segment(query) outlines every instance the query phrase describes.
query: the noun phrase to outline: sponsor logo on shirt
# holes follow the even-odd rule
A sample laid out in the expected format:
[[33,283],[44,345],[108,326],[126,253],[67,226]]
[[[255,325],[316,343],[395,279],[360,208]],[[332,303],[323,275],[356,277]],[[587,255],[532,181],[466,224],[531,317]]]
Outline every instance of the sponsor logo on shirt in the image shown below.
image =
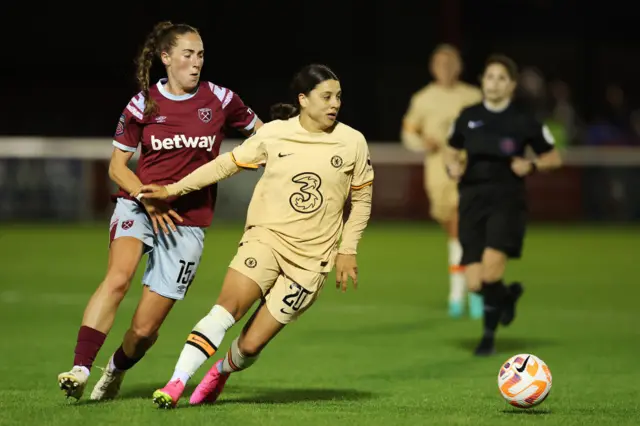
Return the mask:
[[188,137],[183,134],[173,135],[173,138],[156,138],[153,134],[151,137],[151,141],[152,149],[157,151],[162,150],[169,150],[186,148],[205,149],[209,152],[212,151],[215,141],[216,136],[202,136]]

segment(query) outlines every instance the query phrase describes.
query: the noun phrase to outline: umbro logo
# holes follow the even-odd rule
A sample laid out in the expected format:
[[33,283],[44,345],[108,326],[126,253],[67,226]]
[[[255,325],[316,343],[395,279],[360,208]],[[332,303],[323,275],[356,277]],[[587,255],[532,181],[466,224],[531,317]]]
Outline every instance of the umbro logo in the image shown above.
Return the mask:
[[483,125],[484,123],[480,120],[478,121],[469,121],[468,123],[468,127],[471,129],[477,128]]
[[278,156],[279,157],[281,158],[284,157],[292,155],[294,153],[286,153],[288,154],[279,153]]

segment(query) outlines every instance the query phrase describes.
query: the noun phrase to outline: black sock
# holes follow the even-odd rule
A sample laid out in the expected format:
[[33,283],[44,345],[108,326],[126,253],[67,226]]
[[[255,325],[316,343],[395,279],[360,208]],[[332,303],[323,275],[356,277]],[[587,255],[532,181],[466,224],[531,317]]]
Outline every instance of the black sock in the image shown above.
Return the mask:
[[502,280],[499,280],[494,282],[483,282],[481,291],[479,292],[482,294],[484,303],[484,331],[483,338],[493,338],[501,315],[503,301],[507,294],[507,289]]

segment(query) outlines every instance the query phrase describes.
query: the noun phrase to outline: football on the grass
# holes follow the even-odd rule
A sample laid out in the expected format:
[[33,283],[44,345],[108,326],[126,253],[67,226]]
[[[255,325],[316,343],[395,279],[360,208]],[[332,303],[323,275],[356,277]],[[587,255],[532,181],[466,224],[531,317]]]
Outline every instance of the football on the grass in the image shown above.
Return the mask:
[[500,392],[505,400],[513,406],[520,408],[529,408],[538,405],[544,401],[548,396],[552,386],[552,376],[549,368],[541,359],[531,354],[518,354],[510,358],[502,365],[498,374],[498,384]]

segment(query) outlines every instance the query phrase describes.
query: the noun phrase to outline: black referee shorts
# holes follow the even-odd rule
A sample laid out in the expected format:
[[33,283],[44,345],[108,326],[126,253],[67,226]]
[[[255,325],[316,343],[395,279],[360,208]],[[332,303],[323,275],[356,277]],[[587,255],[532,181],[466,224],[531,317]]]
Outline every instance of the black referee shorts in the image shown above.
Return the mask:
[[521,258],[526,228],[526,217],[527,213],[525,196],[523,188],[514,188],[488,184],[460,188],[459,215],[459,239],[463,249],[461,265],[481,262],[485,248],[491,248],[503,252],[510,258]]

